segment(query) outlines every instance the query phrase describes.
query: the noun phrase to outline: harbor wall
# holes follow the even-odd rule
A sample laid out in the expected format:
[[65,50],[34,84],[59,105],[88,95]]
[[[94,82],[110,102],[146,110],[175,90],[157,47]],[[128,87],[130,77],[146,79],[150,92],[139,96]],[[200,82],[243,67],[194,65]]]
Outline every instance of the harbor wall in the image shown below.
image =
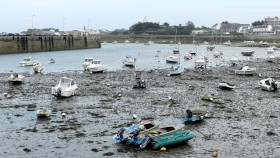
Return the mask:
[[[177,35],[176,40],[181,42],[183,44],[192,44],[193,40],[194,40],[199,44],[203,44],[205,40],[206,41],[210,43],[217,44],[223,43],[229,41],[231,41],[232,45],[235,46],[246,46],[248,45],[242,42],[247,41],[255,41],[255,46],[263,47],[264,45],[263,44],[259,44],[260,41],[267,42],[270,44],[265,46],[273,45],[278,46],[280,47],[280,36],[278,35],[268,35],[264,36],[262,35],[240,34],[232,35],[234,34],[224,35],[218,35],[204,34],[202,35]],[[175,36],[173,35],[141,35],[132,34],[128,35],[103,35],[100,37],[102,42],[107,41],[105,42],[111,43],[115,41],[119,43],[124,43],[125,40],[129,40],[131,43],[135,43],[137,41],[140,43],[146,43],[149,41],[153,41],[154,43],[165,44],[169,44],[173,42],[174,44],[175,40]],[[277,44],[272,44],[275,43]]]
[[101,44],[100,39],[99,37],[85,36],[76,37],[70,36],[0,36],[0,54],[19,53],[35,52],[52,51],[73,50],[81,49],[100,48],[101,48]]

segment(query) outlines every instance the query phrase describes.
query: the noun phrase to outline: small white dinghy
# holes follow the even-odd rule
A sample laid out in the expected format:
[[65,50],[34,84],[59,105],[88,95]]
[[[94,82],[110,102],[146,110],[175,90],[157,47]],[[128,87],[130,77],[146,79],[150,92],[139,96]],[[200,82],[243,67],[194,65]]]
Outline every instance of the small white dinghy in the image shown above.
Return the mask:
[[42,72],[44,68],[43,64],[39,62],[35,62],[33,65],[34,74],[35,73],[41,73]]
[[8,80],[9,83],[12,84],[19,84],[23,83],[24,76],[19,74],[14,74],[16,75],[11,75]]
[[36,111],[37,118],[49,118],[50,114],[51,114],[51,110],[46,108],[41,108]]
[[64,77],[62,77],[59,82],[56,86],[51,88],[51,94],[57,97],[69,97],[77,94],[78,92],[78,87],[75,83],[73,79]]
[[234,85],[234,84],[222,81],[223,82],[219,82],[218,87],[219,88],[223,90],[231,90],[237,87]]
[[245,66],[240,69],[236,70],[235,69],[235,74],[242,75],[252,75],[256,72],[256,68],[252,68],[248,66]]
[[259,85],[262,90],[269,91],[277,91],[277,90],[280,86],[280,85],[279,81],[275,81],[274,79],[270,78],[265,78],[267,79],[262,79],[259,83]]

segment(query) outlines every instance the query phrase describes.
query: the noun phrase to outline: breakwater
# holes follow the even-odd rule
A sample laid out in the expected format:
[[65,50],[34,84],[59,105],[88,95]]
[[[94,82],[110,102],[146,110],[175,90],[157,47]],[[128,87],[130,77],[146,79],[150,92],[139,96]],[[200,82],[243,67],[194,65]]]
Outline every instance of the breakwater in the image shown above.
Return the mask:
[[79,36],[81,37],[65,36],[0,36],[0,54],[17,53],[35,52],[50,51],[72,50],[81,49],[95,48],[99,48],[101,47],[100,38],[89,36],[90,37]]
[[[176,38],[177,43],[179,41],[183,44],[192,44],[194,40],[195,42],[196,40],[197,44],[203,44],[205,40],[206,41],[210,43],[217,44],[223,43],[228,41],[232,41],[231,42],[233,46],[249,46],[246,44],[242,42],[246,41],[255,41],[255,45],[253,46],[260,47],[261,47],[273,45],[279,47],[280,45],[280,36],[278,35],[266,35],[266,36],[247,34],[230,34],[228,35],[224,34],[220,35],[220,34],[215,35],[207,34],[200,34],[198,35],[177,35]],[[128,35],[103,35],[101,36],[101,40],[102,42],[107,41],[105,42],[111,43],[115,41],[119,43],[124,43],[126,39],[127,40],[132,43],[134,43],[137,41],[140,43],[147,43],[148,41],[152,41],[155,43],[163,44],[167,44],[174,43],[175,41],[175,35],[142,35],[130,34]],[[261,42],[259,41],[268,42],[268,45],[264,45],[258,42]]]

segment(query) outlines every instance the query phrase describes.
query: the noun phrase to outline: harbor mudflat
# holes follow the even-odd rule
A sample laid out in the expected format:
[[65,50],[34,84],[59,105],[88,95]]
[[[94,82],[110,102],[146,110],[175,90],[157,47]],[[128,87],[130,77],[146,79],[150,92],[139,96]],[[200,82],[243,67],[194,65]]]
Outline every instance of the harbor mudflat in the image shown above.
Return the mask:
[[[209,69],[185,69],[184,75],[171,77],[167,76],[168,70],[151,70],[142,72],[142,78],[146,80],[146,89],[133,89],[135,75],[134,69],[120,70],[105,73],[91,74],[80,71],[69,71],[58,73],[34,74],[24,74],[25,78],[23,85],[10,85],[7,80],[11,73],[0,73],[0,87],[2,94],[8,92],[9,96],[0,95],[0,127],[1,138],[4,143],[0,147],[2,157],[64,157],[68,156],[77,157],[101,157],[105,156],[120,157],[183,157],[187,155],[191,157],[210,157],[213,151],[218,151],[219,157],[277,157],[280,153],[278,149],[280,147],[278,135],[280,130],[279,111],[279,92],[271,92],[263,91],[258,87],[258,83],[262,78],[269,77],[280,80],[280,73],[278,63],[268,63],[260,59],[250,62],[251,66],[257,68],[257,74],[252,76],[238,76],[233,72],[244,65],[241,60],[235,67],[217,67]],[[167,148],[166,152],[155,152],[151,149],[141,150],[137,147],[125,144],[114,144],[112,137],[122,127],[127,127],[131,122],[133,114],[136,114],[144,120],[162,120],[164,124],[180,123],[182,117],[186,115],[185,110],[195,106],[205,106],[211,116],[199,124],[189,125],[185,127],[193,132],[194,138],[184,145]],[[74,79],[79,88],[79,95],[68,98],[58,99],[50,94],[51,88],[57,83],[59,78],[64,76]],[[37,119],[35,111],[41,107],[53,109],[50,119]],[[236,89],[229,91],[224,91],[217,88],[220,81],[230,82],[236,85]],[[213,94],[214,101],[207,101],[201,100],[201,96]],[[64,118],[61,113],[67,114]]]

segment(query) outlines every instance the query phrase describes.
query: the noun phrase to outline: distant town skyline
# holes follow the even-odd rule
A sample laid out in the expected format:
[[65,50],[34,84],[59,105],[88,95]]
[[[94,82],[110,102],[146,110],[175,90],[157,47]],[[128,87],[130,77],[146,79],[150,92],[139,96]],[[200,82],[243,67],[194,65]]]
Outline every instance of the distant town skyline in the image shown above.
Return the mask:
[[191,20],[197,27],[203,26],[210,27],[215,24],[223,21],[227,21],[231,23],[237,23],[250,24],[255,21],[262,20],[269,16],[271,17],[280,16],[279,7],[280,9],[280,1],[274,0],[268,0],[264,1],[258,0],[237,0],[233,1],[217,0],[203,0],[199,1],[195,0],[176,0],[172,1],[168,0],[141,0],[104,0],[100,1],[94,0],[50,0],[46,1],[34,0],[10,0],[1,2],[0,20],[1,18],[0,32],[5,32],[14,33],[23,31],[32,28],[37,28],[41,29],[46,28],[54,28],[67,31],[74,30],[78,30],[83,28],[98,29],[104,29],[113,30],[122,28],[127,29],[132,25],[142,20],[146,17],[148,22],[160,22],[160,24],[166,22],[172,25],[184,24]]

